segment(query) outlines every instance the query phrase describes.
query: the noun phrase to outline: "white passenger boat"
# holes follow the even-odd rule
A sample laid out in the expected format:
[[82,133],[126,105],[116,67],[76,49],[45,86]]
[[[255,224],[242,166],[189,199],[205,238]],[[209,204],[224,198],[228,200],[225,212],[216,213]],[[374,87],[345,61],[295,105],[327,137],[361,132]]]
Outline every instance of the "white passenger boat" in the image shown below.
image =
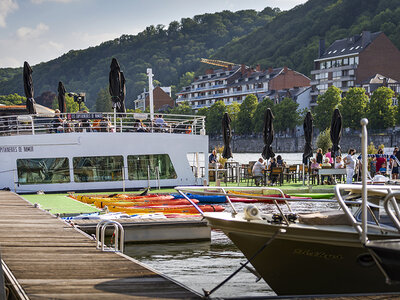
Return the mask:
[[[367,185],[367,179],[365,175],[362,184],[335,185],[336,201],[339,209],[325,212],[303,213],[293,211],[288,203],[280,205],[276,200],[276,214],[263,212],[256,205],[246,206],[242,212],[237,211],[229,200],[233,212],[202,213],[211,227],[222,230],[244,254],[257,272],[278,295],[346,294],[391,293],[400,294],[400,220],[400,209],[398,203],[400,199],[400,185]],[[208,188],[198,187],[176,187],[178,191],[196,193],[202,190],[209,194],[219,188],[219,194],[225,194],[228,201],[230,195],[237,197],[237,194],[229,192],[229,188],[219,187]],[[363,157],[367,157],[366,119],[363,123]],[[349,209],[348,200],[359,209]],[[367,174],[366,164],[363,164],[363,175]],[[272,193],[266,188],[267,194],[277,194],[276,188]],[[261,197],[246,195],[247,199]],[[277,191],[283,195],[282,191]]]
[[[205,133],[205,119],[201,116],[163,115],[164,123],[160,125],[150,119],[148,114],[127,113],[115,115],[111,113],[75,113],[77,114],[45,115],[24,115],[0,117],[0,188],[8,188],[18,193],[75,191],[137,189],[150,186],[170,187],[178,185],[198,185],[203,183],[208,173],[206,161],[208,150],[208,138]],[[145,131],[141,125],[146,125]]]

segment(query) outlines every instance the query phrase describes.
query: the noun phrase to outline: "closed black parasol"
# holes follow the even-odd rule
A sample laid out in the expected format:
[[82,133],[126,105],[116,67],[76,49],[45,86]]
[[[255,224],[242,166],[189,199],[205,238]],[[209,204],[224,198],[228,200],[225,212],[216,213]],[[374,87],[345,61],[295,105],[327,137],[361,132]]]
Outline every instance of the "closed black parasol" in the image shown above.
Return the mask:
[[116,110],[116,111],[120,111],[121,107],[121,101],[120,99],[122,91],[121,87],[122,85],[120,66],[115,58],[112,58],[112,61],[110,66],[109,79],[109,92],[112,98],[113,106]]
[[264,146],[262,154],[263,159],[268,159],[275,156],[275,155],[272,149],[272,144],[274,136],[274,132],[273,123],[274,117],[270,108],[267,108],[264,115],[264,125],[263,134]]
[[310,111],[308,111],[304,120],[303,127],[304,131],[305,143],[303,155],[303,164],[307,164],[309,159],[313,155],[312,150],[312,146],[313,126],[313,119]]
[[65,95],[66,91],[64,86],[62,82],[60,81],[58,85],[58,103],[59,109],[61,113],[65,113],[67,112],[66,108],[66,104]]
[[232,153],[231,149],[230,144],[232,137],[231,127],[230,122],[231,124],[231,119],[228,113],[226,112],[225,112],[222,119],[222,127],[223,135],[224,149],[222,154],[223,158],[228,159],[232,157]]
[[120,108],[116,111],[120,113],[124,113],[126,112],[125,105],[125,98],[126,92],[125,79],[124,75],[122,71],[120,71],[121,81],[121,93],[119,99],[120,97]]
[[333,159],[337,156],[341,154],[341,149],[339,143],[340,143],[342,127],[342,117],[340,111],[336,108],[333,113],[331,123],[330,133],[330,137],[332,142],[332,153],[331,155]]
[[26,107],[29,114],[36,114],[35,101],[33,97],[34,97],[34,92],[32,76],[32,72],[33,72],[29,64],[25,61],[24,63],[23,74],[24,89],[26,98],[27,98],[26,103]]

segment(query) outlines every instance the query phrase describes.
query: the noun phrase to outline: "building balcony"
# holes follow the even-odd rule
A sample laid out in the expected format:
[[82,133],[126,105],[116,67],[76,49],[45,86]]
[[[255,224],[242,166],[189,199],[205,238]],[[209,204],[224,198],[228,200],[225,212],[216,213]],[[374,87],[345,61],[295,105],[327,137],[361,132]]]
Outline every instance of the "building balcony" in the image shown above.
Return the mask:
[[311,73],[312,75],[317,74],[328,72],[333,72],[347,70],[357,69],[358,65],[356,64],[352,64],[354,65],[348,65],[337,67],[333,67],[324,69],[312,70]]

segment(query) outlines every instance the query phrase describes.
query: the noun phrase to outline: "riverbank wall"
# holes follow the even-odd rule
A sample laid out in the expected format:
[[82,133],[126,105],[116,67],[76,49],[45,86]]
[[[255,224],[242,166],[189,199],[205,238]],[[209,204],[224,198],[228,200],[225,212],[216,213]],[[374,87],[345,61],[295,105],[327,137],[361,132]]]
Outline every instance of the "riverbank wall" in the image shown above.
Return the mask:
[[[233,136],[231,145],[232,147],[232,152],[237,153],[253,153],[262,152],[262,150],[264,145],[262,136]],[[294,137],[285,137],[275,136],[272,146],[275,153],[294,153],[303,152],[305,143],[304,136]],[[400,146],[400,134],[396,133],[397,134],[368,134],[368,143],[373,142],[376,147],[382,144],[386,147]],[[349,148],[355,148],[359,153],[361,142],[361,138],[359,134],[348,135],[344,134],[341,139],[340,144],[343,153],[347,153]],[[222,136],[209,137],[209,148],[210,152],[216,147],[223,146],[223,141]],[[316,149],[316,136],[313,139],[313,148]]]

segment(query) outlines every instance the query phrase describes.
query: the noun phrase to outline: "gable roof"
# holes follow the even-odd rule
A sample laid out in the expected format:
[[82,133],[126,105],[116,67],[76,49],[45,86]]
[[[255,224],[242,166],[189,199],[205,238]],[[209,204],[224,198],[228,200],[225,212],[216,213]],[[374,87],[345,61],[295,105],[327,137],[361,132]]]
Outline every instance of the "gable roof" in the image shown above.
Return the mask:
[[382,32],[378,32],[372,33],[368,31],[364,31],[362,34],[353,36],[351,37],[334,41],[316,61],[325,60],[329,58],[352,55],[353,54],[355,55],[361,52],[379,36]]

